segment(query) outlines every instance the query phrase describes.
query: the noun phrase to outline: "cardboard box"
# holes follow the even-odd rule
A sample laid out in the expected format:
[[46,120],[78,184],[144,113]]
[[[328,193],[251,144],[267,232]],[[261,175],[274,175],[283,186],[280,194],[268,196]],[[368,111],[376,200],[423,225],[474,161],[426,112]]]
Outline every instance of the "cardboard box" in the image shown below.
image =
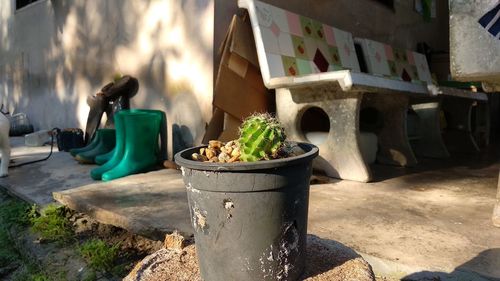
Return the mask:
[[256,112],[269,112],[270,96],[264,85],[260,71],[252,30],[248,17],[239,17],[234,15],[229,30],[223,43],[220,50],[222,56],[215,85],[214,101],[213,102],[214,106],[240,120]]

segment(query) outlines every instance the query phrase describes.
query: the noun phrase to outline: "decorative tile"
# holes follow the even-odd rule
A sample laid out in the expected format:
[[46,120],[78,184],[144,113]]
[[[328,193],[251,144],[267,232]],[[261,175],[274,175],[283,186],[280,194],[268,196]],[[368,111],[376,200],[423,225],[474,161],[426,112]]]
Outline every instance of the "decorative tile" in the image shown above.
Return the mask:
[[288,20],[287,19],[287,12],[284,10],[280,8],[274,7],[272,7],[271,12],[272,10],[272,15],[274,23],[279,27],[280,31],[287,33],[290,33]]
[[279,36],[281,32],[281,31],[277,24],[273,21],[270,27],[271,32],[277,37],[279,37]]
[[303,38],[301,37],[296,36],[292,35],[292,41],[294,48],[295,53],[295,57],[303,59],[308,59],[308,57],[305,43]]
[[413,53],[416,69],[417,67],[418,77],[419,75],[419,80],[424,81],[428,83],[432,83],[432,79],[428,65],[425,55],[418,53]]
[[301,59],[298,59],[296,60],[300,75],[305,75],[313,73],[313,72],[310,61]]
[[287,77],[288,76],[295,76],[299,75],[299,71],[297,63],[295,58],[294,57],[282,56],[282,62],[284,71]]
[[307,17],[298,15],[277,7],[255,0],[255,9],[249,9],[256,12],[257,23],[252,23],[252,27],[260,29],[261,38],[255,38],[262,41],[267,58],[268,68],[271,78],[302,75],[345,69],[351,69],[359,71],[359,64],[357,59],[351,34],[334,28]]
[[315,64],[321,72],[324,72],[328,71],[329,65],[329,64],[326,58],[322,52],[318,49],[316,49],[315,55],[313,60]]
[[307,55],[307,58],[312,61],[313,60],[315,55],[316,55],[316,49],[318,48],[318,44],[317,40],[311,37],[304,37],[304,41]]
[[302,34],[303,32],[304,37],[308,37],[315,38],[313,34],[313,28],[312,24],[311,19],[308,18],[303,16],[300,16],[300,20],[302,29]]
[[281,77],[285,76],[285,72],[284,72],[282,59],[280,55],[273,54],[269,53],[266,53],[267,61],[271,78]]
[[332,64],[338,66],[342,66],[341,59],[340,61],[340,56],[338,50],[338,48],[336,47],[330,46],[332,47],[329,47],[330,60]]
[[317,21],[313,20],[311,20],[311,24],[313,32],[313,37],[320,41],[326,42],[325,36],[323,28],[323,24]]
[[407,50],[406,52],[408,60],[408,63],[412,65],[415,65],[415,62],[413,54],[414,52]]
[[280,54],[280,51],[277,38],[270,28],[262,27],[261,28],[262,40],[265,42],[264,47],[266,52],[269,53]]
[[390,75],[393,77],[399,77],[398,72],[397,70],[395,61],[391,60],[389,61],[388,62],[389,69],[390,71]]
[[286,14],[288,22],[289,29],[290,33],[299,36],[303,36],[301,23],[300,22],[300,16],[298,15],[287,11]]
[[335,36],[338,46],[339,55],[341,60],[342,65],[347,69],[350,69],[356,71],[360,71],[359,64],[354,47],[354,43],[352,37],[349,33],[341,31],[337,29],[334,29]]
[[279,37],[278,38],[278,43],[281,55],[292,56],[292,57],[297,55],[295,55],[294,45],[292,41],[291,35],[287,33],[281,33]]
[[260,26],[266,27],[270,27],[272,23],[273,22],[272,17],[271,5],[259,1],[255,1],[256,12]]
[[329,64],[333,63],[333,61],[330,54],[330,46],[328,46],[326,42],[320,41],[316,41],[317,48],[320,50],[327,60]]
[[323,25],[323,28],[326,42],[330,45],[332,46],[336,46],[337,45],[335,39],[334,33],[332,27],[331,27],[327,25]]
[[389,60],[394,60],[394,56],[392,48],[390,45],[384,44],[385,51],[386,57]]

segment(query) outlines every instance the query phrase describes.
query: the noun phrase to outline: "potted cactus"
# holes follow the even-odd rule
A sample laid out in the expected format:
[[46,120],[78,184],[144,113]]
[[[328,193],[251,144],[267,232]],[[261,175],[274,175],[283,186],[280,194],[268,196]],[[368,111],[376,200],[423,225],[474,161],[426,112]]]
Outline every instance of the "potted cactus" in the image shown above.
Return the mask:
[[240,128],[240,139],[224,144],[219,141],[211,141],[208,146],[201,146],[184,150],[175,155],[175,160],[182,168],[184,182],[187,190],[191,219],[194,230],[196,246],[202,276],[205,281],[218,280],[298,280],[305,265],[309,181],[312,170],[312,161],[318,154],[318,148],[308,143],[287,143],[284,130],[276,119],[267,114],[256,114],[246,119]]

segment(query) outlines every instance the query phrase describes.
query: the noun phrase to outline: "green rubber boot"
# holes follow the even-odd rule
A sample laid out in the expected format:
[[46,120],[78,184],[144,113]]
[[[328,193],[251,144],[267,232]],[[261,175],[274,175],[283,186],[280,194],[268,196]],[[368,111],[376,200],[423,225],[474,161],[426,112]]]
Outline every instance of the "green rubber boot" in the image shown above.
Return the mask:
[[99,142],[93,149],[82,152],[77,154],[75,158],[78,162],[85,164],[95,164],[95,157],[99,155],[107,153],[113,149],[115,145],[116,138],[114,129],[100,129],[96,132],[100,132],[100,137]]
[[161,117],[159,114],[153,114],[140,111],[123,112],[123,118],[125,130],[123,158],[114,168],[106,172],[102,176],[102,180],[107,181],[133,174],[146,171],[152,168],[158,161],[158,137],[160,129]]
[[83,152],[88,151],[96,147],[97,145],[100,141],[100,136],[101,134],[97,131],[95,135],[92,139],[90,143],[86,146],[84,147],[71,149],[69,152],[74,157],[78,154]]
[[[90,174],[92,179],[97,180],[101,180],[103,174],[113,168],[119,164],[123,157],[125,145],[125,136],[124,115],[128,114],[123,110],[118,112],[114,115],[114,119],[116,134],[116,143],[115,147],[112,151],[113,153],[109,160],[102,164],[103,165],[92,170],[91,170]],[[100,155],[95,159],[97,164],[97,158],[103,158],[104,155]]]
[[[98,165],[102,165],[109,161],[115,153],[116,145],[115,148],[109,152],[104,154],[99,155],[95,157],[95,163]],[[115,125],[115,129],[117,133],[118,131]],[[116,123],[116,119],[118,118],[114,118]],[[117,137],[118,139],[118,134]]]

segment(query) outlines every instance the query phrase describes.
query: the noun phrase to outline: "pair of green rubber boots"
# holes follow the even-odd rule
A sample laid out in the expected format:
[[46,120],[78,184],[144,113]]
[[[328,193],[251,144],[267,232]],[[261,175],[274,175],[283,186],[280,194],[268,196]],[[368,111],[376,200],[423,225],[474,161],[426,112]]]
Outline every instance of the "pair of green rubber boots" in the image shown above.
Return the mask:
[[[102,166],[91,170],[90,174],[93,179],[107,181],[133,174],[146,171],[154,167],[159,162],[159,143],[158,143],[160,128],[166,121],[164,112],[157,110],[143,110],[133,109],[131,110],[122,110],[114,114],[115,130],[109,129],[102,129],[98,130],[94,139],[90,145],[95,141],[101,139],[101,143],[105,140],[109,140],[111,135],[115,132],[115,137],[113,143],[115,148],[108,150],[102,148],[102,153],[94,156],[94,162]],[[87,152],[80,153],[76,153],[75,159],[87,157],[94,148],[86,155]]]

